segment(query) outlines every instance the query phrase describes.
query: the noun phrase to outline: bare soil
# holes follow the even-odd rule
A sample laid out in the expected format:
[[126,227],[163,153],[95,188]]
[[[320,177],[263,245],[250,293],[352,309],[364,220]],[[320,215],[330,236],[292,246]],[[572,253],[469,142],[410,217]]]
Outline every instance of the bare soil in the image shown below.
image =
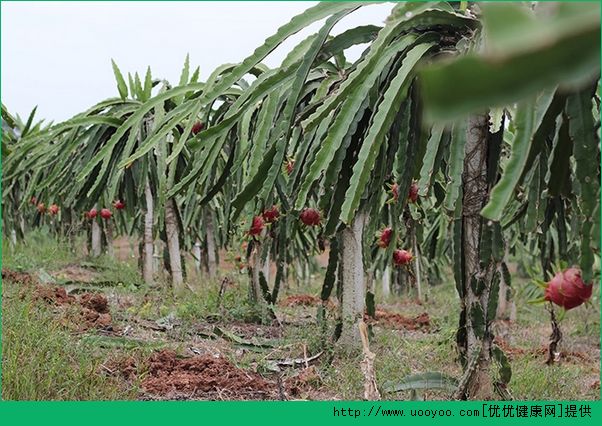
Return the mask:
[[375,319],[365,314],[365,319],[366,323],[379,326],[385,328],[400,330],[400,329],[411,330],[429,331],[431,327],[430,318],[428,313],[424,312],[415,317],[407,317],[400,314],[381,309],[377,309],[375,312]]
[[148,360],[148,374],[142,382],[142,388],[148,399],[187,399],[234,400],[256,400],[273,399],[277,397],[275,383],[268,381],[258,374],[238,368],[225,358],[206,355],[184,358],[178,357],[175,351],[169,350],[163,350],[152,354]]
[[296,306],[316,306],[321,304],[321,299],[312,295],[303,294],[299,295],[292,295],[285,298],[280,302],[281,306],[287,306],[291,307]]
[[2,268],[2,283],[20,283],[26,285],[30,285],[36,283],[37,281],[31,274],[22,272],[15,271],[4,268]]
[[[298,295],[291,295],[285,298],[280,302],[280,306],[293,307],[297,307],[301,306],[306,307],[314,307],[318,306],[322,304],[321,298],[312,295],[304,294],[300,294]],[[326,308],[331,309],[336,308],[336,304],[329,298],[326,303]]]
[[[57,309],[62,310],[64,315],[81,331],[85,331],[91,328],[112,330],[112,318],[110,313],[107,299],[103,294],[97,293],[83,293],[76,297],[67,293],[64,287],[58,286],[50,286],[37,284],[33,293],[34,299],[43,301],[56,307]],[[67,311],[67,307],[75,307],[75,314],[71,311]]]

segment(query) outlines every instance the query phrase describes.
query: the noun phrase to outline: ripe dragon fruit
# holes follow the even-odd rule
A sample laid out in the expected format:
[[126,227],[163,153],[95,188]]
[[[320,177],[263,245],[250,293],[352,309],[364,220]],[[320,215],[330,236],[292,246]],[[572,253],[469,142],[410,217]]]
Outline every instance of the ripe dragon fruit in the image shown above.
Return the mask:
[[111,218],[112,214],[112,213],[109,209],[105,208],[104,208],[100,210],[100,215],[102,218],[107,220]]
[[393,231],[391,227],[386,227],[377,233],[377,239],[378,237],[377,245],[382,248],[387,248],[389,245],[391,241],[393,235]]
[[204,123],[198,121],[194,123],[191,129],[191,133],[194,135],[198,134],[198,133],[204,129]]
[[300,215],[300,221],[307,226],[316,226],[320,224],[321,220],[321,216],[319,211],[315,209],[311,208],[305,208]]
[[125,203],[120,200],[116,200],[113,204],[113,205],[115,209],[120,210],[125,208]]
[[412,254],[408,251],[401,249],[396,249],[393,253],[393,263],[397,266],[401,266],[409,264],[412,260],[413,258]]
[[577,268],[573,267],[557,273],[547,284],[544,297],[546,301],[549,301],[568,310],[572,309],[582,304],[590,298],[592,294],[592,285],[585,284],[581,277],[581,271]]
[[408,198],[409,202],[414,203],[416,203],[418,199],[418,189],[419,191],[418,185],[414,182],[412,182],[412,183],[409,190]]
[[46,212],[46,208],[44,203],[39,203],[36,208],[40,214],[44,214]]
[[94,208],[92,208],[92,209],[85,213],[86,218],[91,219],[93,219],[97,217],[97,210]]
[[49,205],[48,211],[51,215],[55,215],[58,214],[59,210],[59,209],[58,205],[54,204],[53,203],[50,207]]
[[248,232],[248,234],[252,236],[259,236],[264,228],[264,219],[260,216],[255,216],[252,221],[252,224]]
[[270,223],[276,222],[279,218],[280,214],[278,207],[274,205],[269,209],[265,210],[262,214],[262,216],[265,222]]

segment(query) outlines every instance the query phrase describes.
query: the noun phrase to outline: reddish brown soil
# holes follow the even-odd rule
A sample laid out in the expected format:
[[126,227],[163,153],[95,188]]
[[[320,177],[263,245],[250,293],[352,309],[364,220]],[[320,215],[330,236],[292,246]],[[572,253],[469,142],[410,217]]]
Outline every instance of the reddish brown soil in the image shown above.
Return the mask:
[[290,307],[297,306],[316,306],[321,304],[321,299],[312,295],[302,294],[300,295],[292,295],[287,297],[280,302],[281,305]]
[[68,295],[65,288],[60,286],[50,286],[36,285],[34,292],[34,299],[41,300],[45,301],[47,303],[59,306],[63,305],[67,305],[76,302],[76,297]]
[[21,283],[26,285],[30,285],[36,282],[35,278],[30,275],[31,274],[19,272],[4,268],[2,268],[2,283]]
[[105,296],[101,294],[97,293],[84,293],[80,298],[80,303],[83,307],[88,309],[93,310],[99,313],[109,313],[108,302]]
[[150,396],[171,399],[193,398],[218,400],[227,399],[241,400],[246,399],[274,399],[276,395],[276,386],[271,382],[267,381],[257,373],[245,371],[236,367],[225,358],[217,358],[207,355],[184,358],[179,358],[175,352],[170,350],[162,350],[153,354],[148,361],[148,375],[142,382],[142,388]]
[[42,300],[59,308],[65,308],[69,306],[75,306],[78,308],[76,314],[71,318],[78,328],[83,331],[93,328],[111,328],[112,318],[109,312],[108,302],[105,296],[99,293],[83,293],[78,298],[67,294],[65,288],[60,286],[47,286],[37,285],[34,290],[34,299]]
[[365,314],[365,321],[369,324],[374,324],[386,328],[412,330],[420,330],[427,331],[430,327],[430,316],[425,312],[413,318],[404,316],[400,314],[391,312],[385,310],[377,309],[375,312],[375,318],[372,318]]
[[[285,298],[281,300],[280,305],[289,307],[304,306],[308,307],[314,306],[318,306],[322,304],[322,300],[316,296],[304,294],[298,295],[292,295]],[[337,306],[329,299],[326,303],[326,307],[329,309],[333,309]]]

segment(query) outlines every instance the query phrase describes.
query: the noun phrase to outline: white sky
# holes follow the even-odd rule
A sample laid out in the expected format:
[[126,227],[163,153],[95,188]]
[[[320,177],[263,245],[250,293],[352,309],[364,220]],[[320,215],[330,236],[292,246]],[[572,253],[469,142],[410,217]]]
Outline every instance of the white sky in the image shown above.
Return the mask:
[[[26,116],[34,106],[38,105],[37,117],[52,120],[65,120],[101,100],[118,95],[109,59],[114,58],[124,75],[129,71],[144,74],[147,65],[151,66],[153,77],[165,78],[177,85],[185,55],[190,52],[191,70],[200,65],[202,79],[206,78],[216,66],[229,62],[240,62],[281,26],[317,2],[66,2],[1,2],[1,100],[11,112]],[[332,30],[334,35],[356,26],[371,24],[381,25],[392,7],[391,3],[366,6],[348,16]],[[271,67],[277,66],[292,47],[308,35],[317,31],[322,23],[316,23],[293,37],[268,57],[263,63]],[[350,55],[357,57],[361,49],[355,49]]]

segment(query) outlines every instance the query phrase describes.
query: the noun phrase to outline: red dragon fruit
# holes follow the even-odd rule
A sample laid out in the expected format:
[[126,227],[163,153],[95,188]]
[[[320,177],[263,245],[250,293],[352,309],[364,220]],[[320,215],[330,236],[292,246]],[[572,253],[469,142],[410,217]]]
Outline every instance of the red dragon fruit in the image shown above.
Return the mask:
[[413,258],[412,254],[408,251],[401,249],[396,249],[393,253],[393,261],[396,266],[401,266],[409,264],[412,260]]
[[311,208],[305,208],[300,215],[300,219],[305,225],[310,226],[316,226],[320,224],[321,220],[321,216],[319,211],[315,209]]
[[96,218],[97,214],[97,210],[94,208],[92,208],[92,209],[85,213],[86,218],[91,219],[92,219]]
[[114,208],[118,210],[121,210],[125,208],[125,204],[124,202],[120,200],[116,200],[113,204]]
[[55,215],[58,214],[59,210],[59,209],[58,205],[54,204],[52,204],[52,205],[48,207],[48,211],[51,215]]
[[112,213],[109,209],[105,208],[104,208],[100,210],[100,215],[102,218],[107,220],[111,218],[112,214]]
[[198,121],[194,123],[191,129],[191,133],[194,135],[198,134],[198,133],[204,129],[204,123]]
[[392,228],[388,227],[386,227],[377,233],[377,239],[378,237],[377,245],[382,248],[386,248],[388,247],[390,243],[392,238],[393,232]]
[[416,203],[418,199],[418,189],[419,191],[418,185],[414,182],[412,182],[412,183],[409,190],[408,198],[409,202],[414,203]]
[[274,205],[269,209],[265,210],[262,214],[262,216],[265,222],[270,223],[276,222],[279,218],[280,214],[278,207]]
[[577,268],[573,267],[557,273],[547,284],[545,291],[545,300],[549,301],[568,310],[572,309],[582,304],[590,298],[592,294],[592,285],[585,284],[581,277],[581,271]]
[[248,232],[248,234],[252,236],[259,236],[264,228],[264,219],[260,216],[255,216],[252,221],[252,224]]

